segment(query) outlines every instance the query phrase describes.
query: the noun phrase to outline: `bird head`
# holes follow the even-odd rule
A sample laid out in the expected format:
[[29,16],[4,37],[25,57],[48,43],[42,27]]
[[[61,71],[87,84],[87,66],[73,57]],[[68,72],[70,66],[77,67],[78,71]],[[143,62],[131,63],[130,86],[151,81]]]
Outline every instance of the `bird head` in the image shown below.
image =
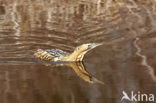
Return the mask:
[[76,48],[73,53],[69,56],[68,55],[68,59],[67,57],[68,61],[74,61],[72,60],[77,61],[82,61],[85,54],[89,51],[98,46],[103,45],[102,43],[86,43],[88,44],[83,44],[77,47]]
[[103,43],[86,43],[88,44],[83,44],[77,47],[76,50],[83,52],[86,52],[98,46],[103,45]]

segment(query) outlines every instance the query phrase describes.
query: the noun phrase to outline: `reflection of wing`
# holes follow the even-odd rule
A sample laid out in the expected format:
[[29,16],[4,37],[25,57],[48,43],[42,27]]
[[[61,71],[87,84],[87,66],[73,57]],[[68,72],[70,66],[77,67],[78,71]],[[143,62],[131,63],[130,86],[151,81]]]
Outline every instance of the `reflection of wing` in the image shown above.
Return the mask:
[[131,101],[126,92],[123,91],[122,94],[123,92],[123,96],[121,100],[122,101],[124,99],[126,99],[130,101]]
[[82,62],[75,62],[73,63],[66,63],[65,65],[72,67],[72,68],[80,78],[81,78],[85,81],[91,83],[96,83],[105,84],[103,82],[97,79],[87,72]]

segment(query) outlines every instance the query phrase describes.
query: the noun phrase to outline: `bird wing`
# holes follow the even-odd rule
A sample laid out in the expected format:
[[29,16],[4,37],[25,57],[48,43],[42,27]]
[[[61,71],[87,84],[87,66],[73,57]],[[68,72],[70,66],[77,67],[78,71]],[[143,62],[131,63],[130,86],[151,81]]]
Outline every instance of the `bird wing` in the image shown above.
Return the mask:
[[49,49],[45,50],[39,49],[34,53],[35,57],[42,59],[40,60],[45,60],[52,61],[56,59],[57,60],[64,56],[65,56],[69,53],[66,53],[66,52],[59,49]]
[[67,52],[64,51],[59,49],[48,49],[44,51],[46,51],[46,52],[55,57],[61,57],[67,55]]

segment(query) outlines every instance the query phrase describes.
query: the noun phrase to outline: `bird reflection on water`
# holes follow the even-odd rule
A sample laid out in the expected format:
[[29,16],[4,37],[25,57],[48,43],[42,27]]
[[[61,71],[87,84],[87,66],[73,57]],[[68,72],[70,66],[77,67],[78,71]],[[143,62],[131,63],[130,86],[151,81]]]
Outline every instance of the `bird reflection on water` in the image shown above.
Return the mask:
[[[93,83],[91,84],[96,83],[103,84],[104,86],[104,82],[99,80],[92,75],[87,71],[83,62],[71,62],[67,63],[57,63],[55,66],[63,66],[71,67],[78,76],[85,81],[89,83]],[[50,66],[54,66],[53,64],[45,64],[43,65]]]
[[[34,54],[35,57],[41,59],[43,61],[56,62],[56,66],[66,66],[70,67],[74,70],[77,75],[85,81],[91,83],[97,83],[104,84],[103,82],[97,79],[89,73],[86,70],[84,65],[82,61],[83,61],[84,55],[89,51],[93,49],[98,46],[103,45],[103,43],[86,43],[88,44],[83,44],[75,48],[75,49],[72,53],[68,53],[59,49],[50,49],[46,50],[38,49]],[[51,66],[50,64],[46,64],[46,66]]]

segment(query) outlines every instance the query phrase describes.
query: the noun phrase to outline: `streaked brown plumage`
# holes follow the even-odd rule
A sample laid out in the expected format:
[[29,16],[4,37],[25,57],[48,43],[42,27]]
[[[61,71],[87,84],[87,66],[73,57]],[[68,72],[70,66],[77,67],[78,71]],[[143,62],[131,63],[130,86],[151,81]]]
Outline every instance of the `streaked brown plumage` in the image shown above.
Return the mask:
[[59,49],[50,49],[46,50],[38,49],[37,52],[34,53],[34,54],[36,58],[40,58],[41,60],[54,61],[82,61],[85,54],[89,51],[98,46],[102,45],[102,43],[86,43],[88,44],[83,44],[75,48],[75,49],[72,53],[68,53]]

